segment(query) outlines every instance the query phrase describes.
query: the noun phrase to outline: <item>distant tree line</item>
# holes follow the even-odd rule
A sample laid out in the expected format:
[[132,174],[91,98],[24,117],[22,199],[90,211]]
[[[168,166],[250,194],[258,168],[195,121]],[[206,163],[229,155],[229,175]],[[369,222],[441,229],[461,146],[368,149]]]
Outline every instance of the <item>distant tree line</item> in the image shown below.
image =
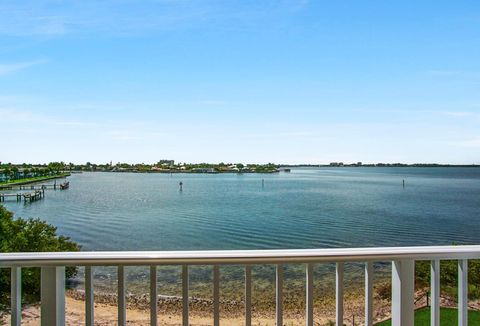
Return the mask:
[[98,164],[90,162],[83,164],[79,164],[60,162],[53,162],[48,164],[40,165],[23,164],[19,165],[7,164],[0,164],[0,171],[7,175],[11,179],[18,178],[20,170],[25,175],[44,176],[63,172],[76,171],[89,171],[93,172],[97,171],[112,172],[130,171],[135,172],[156,172],[164,170],[167,171],[192,171],[196,169],[211,169],[217,172],[239,171],[248,172],[276,172],[279,166],[273,163],[263,164],[223,163],[177,163],[175,164],[173,160],[165,162],[165,160],[160,161],[152,164],[140,163],[136,163],[132,164],[123,162]]
[[34,177],[40,177],[61,174],[64,170],[65,165],[61,162],[50,162],[52,163],[41,165],[33,165],[24,163],[19,165],[14,165],[10,163],[6,164],[0,164],[0,174],[3,174],[4,179],[11,180],[15,180]]

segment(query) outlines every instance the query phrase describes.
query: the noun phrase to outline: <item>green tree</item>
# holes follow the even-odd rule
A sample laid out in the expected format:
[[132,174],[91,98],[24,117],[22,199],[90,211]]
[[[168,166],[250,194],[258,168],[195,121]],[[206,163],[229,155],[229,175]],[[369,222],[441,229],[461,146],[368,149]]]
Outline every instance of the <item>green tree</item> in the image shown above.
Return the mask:
[[[440,277],[441,291],[448,294],[455,296],[458,290],[457,288],[458,276],[458,261],[454,260],[442,260],[440,263]],[[469,289],[469,299],[476,299],[480,298],[480,260],[469,260],[468,267]],[[428,288],[430,284],[430,261],[416,261],[416,282],[417,288]]]
[[18,174],[19,170],[16,166],[11,167],[10,178],[14,180],[18,178]]
[[[13,214],[0,205],[0,252],[4,253],[11,252],[46,252],[69,251],[80,251],[80,246],[66,237],[57,235],[57,228],[39,219],[30,219],[14,218]],[[39,268],[22,268],[22,279],[23,297],[25,301],[29,302],[34,301],[39,299],[40,289],[40,272]],[[4,302],[8,300],[8,296],[10,285],[10,269],[0,269],[0,302]],[[76,267],[67,268],[66,277],[73,277],[76,273]]]
[[62,162],[50,162],[48,165],[48,167],[53,173],[57,174],[64,169],[64,163]]

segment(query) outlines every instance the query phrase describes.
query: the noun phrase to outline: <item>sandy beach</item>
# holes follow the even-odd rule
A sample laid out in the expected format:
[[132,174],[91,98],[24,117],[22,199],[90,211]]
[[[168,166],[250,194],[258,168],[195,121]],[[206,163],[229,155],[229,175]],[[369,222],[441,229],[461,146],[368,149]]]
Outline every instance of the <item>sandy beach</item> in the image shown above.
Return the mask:
[[[117,315],[116,297],[112,295],[95,295],[95,325],[116,325]],[[148,296],[127,296],[127,325],[149,325],[150,321]],[[159,296],[158,313],[158,325],[181,325],[181,315],[182,307],[180,298],[170,297],[166,298]],[[66,325],[84,325],[85,306],[84,295],[83,291],[67,291],[66,298]],[[196,298],[192,297],[190,301],[190,324],[196,326],[213,324],[212,313],[212,304],[211,300]],[[229,302],[221,301],[221,322],[225,325],[244,325],[244,316],[243,312],[244,306],[242,302]],[[321,301],[316,301],[314,312],[316,325],[327,325],[335,319],[335,307],[332,299],[328,298]],[[353,315],[355,318],[355,323],[363,323],[363,296],[350,296],[345,297],[345,323],[351,324]],[[300,307],[294,309],[294,303],[290,302],[285,305],[284,320],[284,325],[299,325],[304,324],[304,309]],[[22,325],[40,325],[40,308],[38,304],[24,306],[22,313]],[[275,313],[273,305],[268,311],[260,311],[253,308],[253,325],[262,326],[275,325]],[[375,304],[375,320],[382,320],[389,316],[390,310],[388,301],[377,298]],[[6,313],[0,320],[2,325],[8,325],[11,317]]]
[[[158,313],[158,324],[166,326],[181,325],[181,315],[182,307],[180,298],[159,296]],[[116,297],[112,295],[95,295],[95,325],[117,325],[117,314]],[[150,325],[149,305],[148,296],[127,296],[127,325]],[[85,325],[85,304],[83,291],[71,291],[66,292],[66,325]],[[190,325],[196,326],[213,325],[211,300],[192,297],[190,301]],[[360,293],[356,295],[350,294],[345,297],[344,308],[344,324],[352,325],[354,316],[356,325],[362,325],[364,313],[363,298]],[[243,312],[243,302],[227,302],[221,301],[221,324],[226,325],[239,326],[245,324]],[[315,325],[328,325],[335,320],[335,306],[330,297],[325,300],[316,302],[314,311]],[[374,321],[378,322],[390,318],[390,300],[379,298],[378,291],[375,295],[374,310]],[[32,326],[40,324],[40,308],[38,304],[24,306],[22,312],[22,325]],[[260,311],[253,309],[252,325],[261,326],[275,326],[274,306],[267,311]],[[303,325],[305,321],[303,309],[293,309],[291,304],[289,309],[284,311],[284,325]],[[416,308],[425,307],[426,303],[425,291],[416,291]],[[441,307],[456,307],[455,299],[442,295],[441,302]],[[0,318],[0,325],[10,325],[10,317],[8,313],[4,313]],[[480,302],[476,301],[469,304],[471,309],[480,309]]]

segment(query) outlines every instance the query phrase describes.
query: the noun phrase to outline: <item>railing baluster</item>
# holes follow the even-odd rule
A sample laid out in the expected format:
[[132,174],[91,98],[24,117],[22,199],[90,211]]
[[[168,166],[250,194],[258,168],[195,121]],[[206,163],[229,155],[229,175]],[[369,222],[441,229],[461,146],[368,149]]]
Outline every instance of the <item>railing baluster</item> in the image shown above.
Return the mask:
[[468,326],[468,260],[464,259],[458,261],[458,326]]
[[121,326],[125,326],[126,324],[126,308],[125,285],[125,267],[123,266],[118,266],[117,274],[117,278],[118,302],[118,325]]
[[313,264],[309,262],[306,266],[306,326],[313,326],[314,323],[313,318],[313,301],[314,303],[313,291],[314,287],[313,286],[314,282],[313,277]]
[[414,293],[415,271],[415,264],[413,260],[400,260],[392,262],[392,326],[414,326]]
[[21,267],[12,267],[11,270],[11,326],[21,326],[21,285],[22,281],[21,274]]
[[[267,251],[241,251],[237,252],[221,251],[156,252],[120,253],[116,252],[40,253],[0,253],[0,268],[11,268],[12,288],[11,287],[12,324],[16,326],[20,323],[21,277],[21,267],[41,266],[41,325],[56,326],[65,324],[65,265],[74,266],[89,264],[118,266],[118,323],[122,326],[126,323],[126,276],[124,264],[150,265],[157,264],[168,264],[182,266],[183,325],[188,326],[189,318],[189,264],[207,264],[214,265],[214,324],[219,325],[219,306],[220,302],[219,283],[219,267],[223,264],[245,264],[245,325],[251,326],[252,304],[252,277],[251,264],[276,264],[276,279],[275,283],[276,297],[276,323],[280,326],[283,322],[283,294],[284,264],[312,262],[306,266],[306,325],[313,324],[313,278],[312,263],[338,262],[336,266],[336,314],[337,324],[341,325],[343,321],[343,300],[344,262],[371,261],[365,264],[365,323],[371,326],[373,305],[372,295],[373,279],[373,261],[392,259],[392,326],[412,326],[414,321],[414,293],[415,259],[431,259],[431,325],[436,326],[440,324],[440,273],[441,259],[458,260],[459,311],[458,325],[467,325],[468,299],[468,259],[477,259],[480,254],[480,246],[425,247],[371,248]],[[85,266],[86,324],[90,326],[93,322],[94,307],[92,266]],[[151,273],[151,296],[156,290],[155,273]],[[152,315],[157,306],[152,299]],[[155,267],[151,266],[151,271],[155,271]]]
[[283,324],[283,265],[281,264],[277,264],[276,269],[276,325],[278,326],[282,326]]
[[65,325],[65,267],[41,267],[41,325],[56,326],[60,326]]
[[365,265],[365,326],[373,326],[373,263],[368,261]]
[[157,268],[155,265],[151,265],[150,268],[150,325],[153,326],[157,326],[158,323],[157,318],[157,305],[158,301],[157,290]]
[[439,326],[440,324],[440,260],[432,260],[431,263],[431,326]]
[[344,286],[343,282],[344,276],[344,263],[342,262],[337,262],[336,265],[336,326],[343,326],[343,290]]
[[94,299],[93,278],[92,267],[90,266],[85,266],[85,309],[86,317],[85,315],[86,326],[93,326],[94,324]]
[[219,314],[220,309],[219,308],[219,296],[220,298],[219,289],[219,285],[220,277],[219,266],[214,264],[213,269],[213,298],[214,326],[219,326],[220,315]]
[[182,265],[182,300],[183,304],[182,311],[182,322],[183,326],[188,326],[189,322],[189,295],[188,291],[189,286],[188,265]]
[[251,289],[252,285],[251,274],[251,265],[246,265],[245,268],[245,325],[247,326],[251,326]]

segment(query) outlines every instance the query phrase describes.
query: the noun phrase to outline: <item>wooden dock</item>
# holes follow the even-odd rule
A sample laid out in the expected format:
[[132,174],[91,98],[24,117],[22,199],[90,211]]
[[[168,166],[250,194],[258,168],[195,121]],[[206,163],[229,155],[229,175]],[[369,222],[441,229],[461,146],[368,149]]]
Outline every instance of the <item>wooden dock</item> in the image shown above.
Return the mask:
[[63,184],[58,184],[54,183],[55,184],[30,185],[14,185],[3,187],[0,190],[54,190],[61,189],[61,187],[59,187]]
[[22,200],[25,202],[33,202],[44,198],[44,190],[36,190],[33,192],[20,193],[12,194],[4,194],[0,193],[0,202],[3,202],[8,199],[16,200],[17,202],[21,202]]
[[65,182],[60,184],[55,183],[53,184],[31,185],[14,185],[6,187],[1,188],[0,191],[11,190],[30,190],[30,192],[6,193],[0,193],[0,202],[4,202],[7,200],[15,200],[18,202],[24,201],[25,202],[33,202],[44,198],[45,194],[45,190],[51,189],[52,190],[65,190],[69,188],[69,182]]

